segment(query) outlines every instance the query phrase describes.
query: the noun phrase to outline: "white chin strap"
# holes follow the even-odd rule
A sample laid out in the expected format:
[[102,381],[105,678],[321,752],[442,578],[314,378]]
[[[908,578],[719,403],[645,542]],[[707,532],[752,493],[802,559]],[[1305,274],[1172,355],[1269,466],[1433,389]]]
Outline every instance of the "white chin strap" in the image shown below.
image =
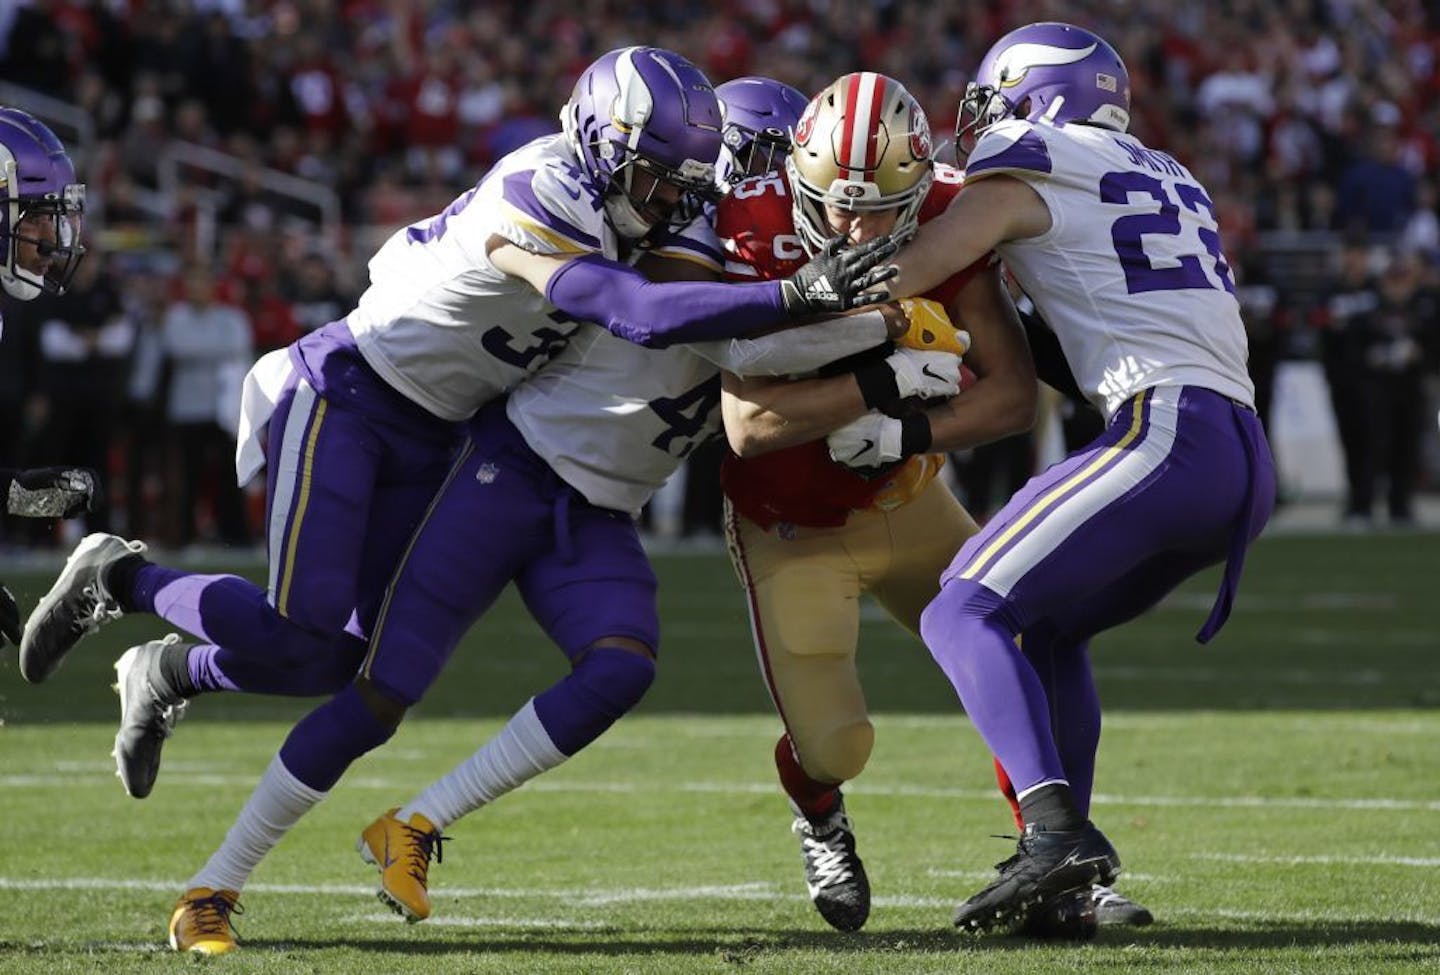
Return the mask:
[[654,224],[645,220],[640,214],[628,196],[624,193],[616,194],[612,193],[606,196],[604,203],[607,216],[612,226],[620,237],[633,241],[643,238],[653,229]]
[[0,287],[13,298],[23,301],[30,301],[42,294],[42,289],[37,285],[21,279],[8,270],[0,270]]

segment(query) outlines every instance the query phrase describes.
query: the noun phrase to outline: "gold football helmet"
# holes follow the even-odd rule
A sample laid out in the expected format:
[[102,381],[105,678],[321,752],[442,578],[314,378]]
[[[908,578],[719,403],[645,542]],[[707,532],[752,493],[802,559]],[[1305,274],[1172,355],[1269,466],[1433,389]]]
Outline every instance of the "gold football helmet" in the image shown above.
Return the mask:
[[795,129],[793,150],[785,165],[793,195],[794,224],[808,253],[814,254],[834,232],[829,231],[824,209],[829,205],[852,211],[900,209],[894,233],[903,238],[917,227],[919,210],[933,180],[933,150],[928,121],[918,102],[897,80],[878,73],[861,72],[843,75],[811,100]]

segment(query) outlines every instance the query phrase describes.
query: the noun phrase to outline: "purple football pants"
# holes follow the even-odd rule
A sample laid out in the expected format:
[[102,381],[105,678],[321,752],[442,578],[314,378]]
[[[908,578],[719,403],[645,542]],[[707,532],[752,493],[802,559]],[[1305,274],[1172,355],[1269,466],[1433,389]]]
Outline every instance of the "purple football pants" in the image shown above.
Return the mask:
[[501,401],[484,408],[471,423],[471,437],[401,561],[380,609],[362,672],[389,697],[408,705],[418,701],[432,684],[465,632],[481,617],[512,580],[534,619],[571,660],[603,637],[629,637],[658,652],[657,581],[629,515],[591,505],[534,453],[508,419]]
[[[512,581],[533,617],[573,663],[571,673],[534,698],[536,712],[555,746],[566,755],[575,754],[639,701],[653,678],[654,664],[649,658],[612,645],[615,637],[632,639],[658,654],[657,582],[629,515],[591,505],[534,453],[508,419],[501,401],[484,408],[471,423],[471,436],[404,554],[379,609],[361,675],[385,697],[408,707],[424,697],[464,635]],[[394,729],[369,709],[353,685],[306,716],[292,731],[279,752],[283,763],[303,782],[318,790],[329,790],[356,758],[386,741]]]
[[391,573],[453,462],[462,427],[429,415],[388,386],[364,364],[342,323],[303,338],[296,354],[302,367],[286,383],[269,423],[267,446],[267,544],[269,575],[266,589],[237,576],[186,573],[148,565],[137,576],[133,602],[207,642],[189,653],[191,676],[199,688],[304,696],[335,692],[353,679],[365,650],[363,621],[372,618]]
[[922,635],[987,745],[1006,770],[1019,794],[1048,781],[1068,780],[1082,811],[1088,809],[1101,711],[1088,662],[1088,640],[1097,633],[1136,617],[1201,568],[1226,561],[1220,594],[1197,639],[1204,643],[1223,625],[1237,589],[1246,548],[1265,525],[1274,505],[1275,471],[1260,423],[1254,412],[1213,391],[1189,386],[1150,388],[1125,404],[1095,442],[1031,479],[979,534],[968,540],[942,578],[942,589],[922,615]]

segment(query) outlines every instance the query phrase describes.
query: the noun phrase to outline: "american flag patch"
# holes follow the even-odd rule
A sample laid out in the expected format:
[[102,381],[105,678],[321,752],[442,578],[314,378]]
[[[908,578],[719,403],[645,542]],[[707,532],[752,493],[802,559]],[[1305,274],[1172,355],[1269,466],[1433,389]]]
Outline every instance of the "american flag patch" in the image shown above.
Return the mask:
[[1102,73],[1097,73],[1096,80],[1097,88],[1113,93],[1117,92],[1117,79],[1113,76]]

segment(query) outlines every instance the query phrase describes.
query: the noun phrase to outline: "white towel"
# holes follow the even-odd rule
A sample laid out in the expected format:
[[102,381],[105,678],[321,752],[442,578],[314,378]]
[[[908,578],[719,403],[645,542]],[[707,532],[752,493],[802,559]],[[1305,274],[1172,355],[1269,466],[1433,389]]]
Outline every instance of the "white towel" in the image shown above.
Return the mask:
[[281,392],[294,371],[287,349],[282,348],[268,353],[261,357],[245,376],[242,389],[236,453],[236,469],[239,486],[245,486],[263,470],[266,462],[265,451],[268,423],[273,414]]

